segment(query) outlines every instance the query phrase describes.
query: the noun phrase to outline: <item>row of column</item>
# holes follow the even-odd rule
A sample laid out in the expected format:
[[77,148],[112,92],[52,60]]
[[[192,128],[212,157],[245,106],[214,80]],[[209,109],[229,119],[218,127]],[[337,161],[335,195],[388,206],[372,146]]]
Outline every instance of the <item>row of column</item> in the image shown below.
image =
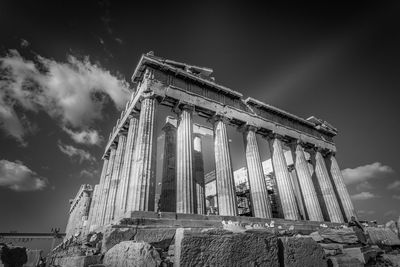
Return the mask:
[[[155,175],[154,122],[156,102],[150,94],[145,94],[141,104],[141,110],[139,118],[132,116],[129,121],[128,130],[120,133],[117,143],[110,148],[110,153],[105,158],[98,190],[98,196],[93,205],[93,215],[90,223],[95,226],[104,225],[128,211],[154,211]],[[298,179],[298,184],[304,203],[304,209],[308,219],[318,221],[329,220],[333,222],[344,222],[341,208],[348,219],[355,214],[349,195],[344,184],[342,175],[333,154],[328,154],[325,159],[319,149],[315,150],[313,160],[315,171],[311,173],[304,154],[304,146],[300,143],[296,143],[292,148],[295,169]],[[204,213],[204,172],[202,168],[197,168],[202,164],[201,145],[201,139],[193,135],[193,126],[192,118],[193,108],[185,105],[179,110],[179,118],[176,133],[176,147],[168,148],[176,153],[175,164],[164,166],[164,171],[176,172],[176,181],[170,180],[166,188],[171,190],[176,186],[176,213]],[[219,215],[237,215],[236,197],[226,124],[226,118],[216,115],[213,119],[214,131],[214,148],[216,168],[216,177]],[[246,159],[253,212],[255,217],[272,218],[271,210],[262,166],[256,138],[256,128],[247,125],[244,129],[244,138]],[[299,210],[294,191],[294,185],[288,169],[282,146],[282,137],[273,134],[269,139],[272,163],[285,219],[296,220],[300,219]]]

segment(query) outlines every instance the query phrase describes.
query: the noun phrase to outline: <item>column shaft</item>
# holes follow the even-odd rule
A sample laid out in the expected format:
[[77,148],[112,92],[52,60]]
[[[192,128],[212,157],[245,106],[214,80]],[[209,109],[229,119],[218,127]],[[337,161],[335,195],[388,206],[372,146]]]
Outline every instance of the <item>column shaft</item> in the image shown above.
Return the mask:
[[331,222],[335,222],[340,223],[344,222],[337,199],[335,195],[333,187],[330,181],[329,175],[325,164],[324,159],[320,151],[316,150],[314,156],[315,169],[315,173],[321,192],[323,201],[324,201],[326,208],[327,215],[328,215]]
[[236,196],[233,176],[231,159],[230,155],[228,137],[227,132],[226,125],[221,119],[217,119],[214,124],[214,150],[215,154],[216,176],[216,180],[218,200],[218,205],[219,215],[224,215],[237,216],[237,211]]
[[289,173],[291,177],[292,187],[294,191],[295,196],[297,205],[298,207],[299,214],[302,220],[306,220],[307,218],[306,210],[305,210],[302,193],[300,189],[300,188],[297,175],[295,169],[291,167],[293,167],[293,165],[289,166]]
[[318,199],[312,180],[312,178],[309,167],[304,154],[304,150],[301,144],[296,144],[294,149],[292,151],[295,167],[297,174],[300,188],[303,196],[305,208],[307,212],[308,218],[311,221],[323,221],[323,217],[321,209],[319,204]]
[[125,214],[127,206],[127,198],[130,181],[131,175],[130,177],[135,146],[135,141],[137,138],[138,118],[132,116],[129,120],[128,133],[127,133],[125,153],[124,154],[123,165],[121,175],[120,186],[119,184],[117,195],[116,210],[117,212],[116,217],[121,217]]
[[106,174],[107,172],[107,168],[109,160],[108,158],[104,158],[103,166],[97,191],[98,191],[97,196],[95,201],[96,205],[94,208],[95,208],[93,212],[92,227],[94,229],[98,226],[100,225],[100,211],[101,201],[103,190],[105,179]]
[[91,203],[89,213],[88,220],[85,233],[87,234],[92,231],[96,225],[94,223],[96,222],[94,222],[96,214],[96,210],[98,206],[98,199],[99,195],[98,193],[99,189],[99,185],[95,185],[93,190]]
[[168,121],[163,128],[165,141],[164,146],[163,172],[162,177],[162,184],[161,193],[160,197],[159,204],[161,211],[166,212],[176,212],[176,147],[176,126]]
[[274,137],[269,141],[270,145],[272,164],[276,179],[277,185],[282,207],[284,218],[290,220],[299,220],[300,218],[298,213],[296,201],[294,193],[292,186],[291,179],[285,157],[283,151],[281,141],[278,137]]
[[339,198],[343,208],[346,221],[350,220],[352,216],[356,216],[355,210],[349,194],[345,184],[344,181],[343,177],[334,154],[331,153],[327,156],[326,160],[328,164],[327,165],[328,169],[330,170],[330,174],[334,185],[336,187],[338,198]]
[[193,169],[193,160],[192,119],[192,111],[184,107],[180,114],[178,123],[177,134],[177,155],[176,164],[177,168],[176,181],[177,188],[176,195],[176,213],[194,213],[195,209],[194,204],[194,192]]
[[123,164],[123,159],[126,146],[126,136],[120,132],[118,139],[118,144],[114,163],[112,173],[109,192],[107,202],[107,206],[105,218],[105,222],[107,223],[111,222],[114,218],[116,207],[116,200],[118,188],[121,176],[121,172]]
[[194,138],[193,142],[194,150],[194,167],[195,171],[194,175],[195,185],[196,206],[197,214],[205,214],[206,212],[205,200],[204,175],[204,165],[202,149],[202,141],[200,136],[196,135]]
[[253,211],[253,216],[263,218],[272,218],[272,213],[271,206],[269,202],[267,188],[266,189],[265,179],[260,156],[259,153],[258,146],[254,129],[250,128],[245,130],[243,137],[244,137],[245,152],[247,167],[249,184],[250,186],[251,203]]
[[99,208],[99,226],[103,226],[105,223],[105,217],[107,205],[107,199],[110,187],[110,185],[112,173],[115,157],[116,151],[115,146],[110,147],[110,155],[107,167],[106,175],[105,175],[103,188],[102,189],[102,193]]
[[134,162],[131,171],[128,198],[128,211],[154,211],[155,183],[155,172],[154,125],[155,112],[156,98],[149,96],[145,96],[141,104],[141,109],[138,128],[135,152],[134,157]]

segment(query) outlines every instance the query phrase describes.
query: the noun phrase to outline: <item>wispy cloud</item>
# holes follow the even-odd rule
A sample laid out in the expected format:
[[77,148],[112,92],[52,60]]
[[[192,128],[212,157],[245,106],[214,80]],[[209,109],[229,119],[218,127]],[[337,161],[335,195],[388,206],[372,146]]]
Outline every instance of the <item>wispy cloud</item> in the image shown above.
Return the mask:
[[365,182],[362,182],[358,184],[357,183],[356,190],[359,191],[364,191],[369,190],[373,188],[371,184],[367,181],[363,181]]
[[394,171],[390,166],[384,165],[383,164],[379,162],[375,162],[375,163],[365,165],[354,168],[349,168],[342,170],[342,175],[343,173],[345,183],[349,185],[350,184],[358,183],[369,180],[383,178],[389,175],[394,173]]
[[370,192],[362,192],[351,196],[352,199],[355,200],[365,200],[375,198],[376,198],[380,197]]
[[17,50],[9,50],[8,54],[0,59],[0,127],[8,134],[22,142],[27,131],[21,116],[16,110],[29,111],[33,112],[44,111],[52,117],[60,121],[62,127],[69,126],[86,130],[94,120],[101,118],[102,109],[107,99],[111,99],[117,108],[122,109],[130,93],[128,83],[122,79],[115,76],[97,64],[92,64],[88,57],[79,59],[71,55],[67,56],[67,62],[59,62],[39,56],[36,56],[34,61],[24,59]]
[[36,173],[19,161],[13,162],[3,159],[0,162],[0,186],[7,187],[15,191],[31,191],[40,190],[46,187],[47,183],[47,178],[41,177]]
[[84,169],[80,172],[79,176],[83,178],[94,178],[98,176],[98,170],[93,168],[88,168],[90,169]]
[[96,130],[90,130],[74,131],[66,127],[63,127],[63,130],[76,142],[81,144],[92,145],[100,145],[100,144],[103,139]]
[[400,200],[400,195],[393,195],[392,198],[398,200]]
[[29,46],[30,44],[27,40],[23,39],[21,39],[20,46],[23,48],[25,48]]
[[77,148],[71,145],[65,145],[60,142],[59,141],[58,146],[61,152],[67,155],[71,158],[78,158],[80,163],[81,163],[84,161],[94,162],[95,160],[95,158],[88,152],[82,149]]
[[395,181],[391,183],[387,186],[387,189],[392,190],[400,190],[400,181],[398,180]]

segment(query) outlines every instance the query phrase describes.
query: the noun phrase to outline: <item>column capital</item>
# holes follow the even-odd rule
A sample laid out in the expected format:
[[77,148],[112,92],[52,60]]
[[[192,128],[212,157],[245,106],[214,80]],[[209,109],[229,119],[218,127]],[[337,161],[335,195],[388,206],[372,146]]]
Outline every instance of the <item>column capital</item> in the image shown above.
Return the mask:
[[257,127],[248,123],[244,123],[246,124],[242,125],[237,128],[239,132],[243,132],[244,133],[250,131],[255,132],[260,128],[258,127]]
[[186,111],[191,113],[195,110],[195,106],[191,104],[186,103],[179,101],[172,109],[172,111],[179,116],[182,112],[182,111]]
[[217,122],[221,121],[226,124],[228,124],[230,122],[230,118],[229,118],[226,116],[222,114],[214,114],[213,116],[208,119],[208,121],[212,123],[213,124],[217,123]]
[[286,137],[278,133],[272,132],[269,133],[264,136],[268,141],[273,141],[271,140],[277,139],[286,144],[289,143],[289,139]]

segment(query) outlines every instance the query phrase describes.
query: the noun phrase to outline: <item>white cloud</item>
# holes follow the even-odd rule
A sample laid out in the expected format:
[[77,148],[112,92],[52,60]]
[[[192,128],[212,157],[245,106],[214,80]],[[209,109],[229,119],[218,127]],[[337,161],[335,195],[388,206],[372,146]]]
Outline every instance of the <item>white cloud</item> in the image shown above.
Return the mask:
[[359,191],[364,191],[369,190],[373,188],[371,184],[367,181],[363,181],[365,182],[362,182],[358,184],[357,183],[356,190]]
[[342,170],[342,175],[343,173],[345,183],[348,184],[352,184],[361,182],[366,181],[371,179],[375,179],[384,177],[390,174],[394,173],[394,171],[390,166],[384,165],[383,166],[380,162],[376,162],[374,163],[365,165],[354,168],[349,168]]
[[102,108],[109,97],[118,109],[123,109],[130,93],[127,82],[115,76],[100,66],[91,63],[88,57],[80,60],[70,54],[67,58],[67,62],[59,62],[39,56],[33,61],[24,59],[16,50],[9,50],[8,56],[0,57],[0,127],[18,140],[22,140],[26,133],[24,125],[15,109],[20,106],[23,111],[29,111],[33,112],[44,111],[57,120],[61,121],[62,126],[71,126],[76,128],[85,129],[96,119],[101,119]]
[[100,145],[100,144],[103,139],[96,130],[86,130],[78,131],[76,132],[66,127],[63,127],[63,129],[75,142],[83,144],[92,145]]
[[387,189],[392,190],[396,190],[400,189],[400,181],[398,180],[395,181],[391,183],[387,186]]
[[85,178],[93,178],[97,176],[98,174],[98,170],[96,169],[85,169],[80,172],[79,176]]
[[362,192],[351,196],[352,199],[355,200],[365,200],[379,197],[379,196],[372,194],[374,193],[368,192]]
[[58,146],[61,152],[67,155],[72,158],[78,158],[79,160],[79,162],[87,161],[94,162],[95,160],[95,158],[88,152],[82,149],[80,149],[70,145],[65,145],[60,142],[59,141]]
[[373,210],[358,210],[357,213],[361,215],[371,215],[377,213]]
[[30,45],[29,41],[25,40],[26,39],[21,39],[20,46],[21,44],[21,47],[25,48],[29,46]]
[[18,191],[31,191],[40,190],[47,186],[47,179],[39,176],[35,172],[31,170],[21,162],[18,161],[14,162],[2,159],[0,162],[0,186],[7,187],[13,190]]

